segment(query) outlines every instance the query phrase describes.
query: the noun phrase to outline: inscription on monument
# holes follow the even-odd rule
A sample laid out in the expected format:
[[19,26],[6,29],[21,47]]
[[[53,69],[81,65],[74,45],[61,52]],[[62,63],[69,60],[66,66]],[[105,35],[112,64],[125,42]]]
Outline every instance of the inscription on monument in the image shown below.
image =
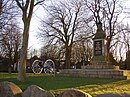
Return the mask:
[[94,54],[95,56],[99,56],[102,55],[102,40],[97,40],[99,41],[94,41]]

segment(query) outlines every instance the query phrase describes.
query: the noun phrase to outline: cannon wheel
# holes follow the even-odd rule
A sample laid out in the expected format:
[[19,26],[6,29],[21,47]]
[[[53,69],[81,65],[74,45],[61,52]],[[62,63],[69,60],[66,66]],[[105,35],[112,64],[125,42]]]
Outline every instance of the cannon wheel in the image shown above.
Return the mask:
[[42,66],[43,62],[40,60],[35,60],[32,65],[32,69],[33,73],[38,74],[40,74],[42,72],[43,68]]
[[49,59],[45,61],[44,66],[44,72],[47,74],[55,74],[55,66],[54,62],[50,59]]

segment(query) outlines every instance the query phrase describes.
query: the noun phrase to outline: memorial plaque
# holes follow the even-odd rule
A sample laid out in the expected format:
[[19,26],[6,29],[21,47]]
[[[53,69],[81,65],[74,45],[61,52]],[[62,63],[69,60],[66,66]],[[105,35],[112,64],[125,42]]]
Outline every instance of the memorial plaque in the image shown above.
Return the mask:
[[95,56],[99,56],[102,55],[102,40],[96,40],[98,41],[94,41],[94,54]]

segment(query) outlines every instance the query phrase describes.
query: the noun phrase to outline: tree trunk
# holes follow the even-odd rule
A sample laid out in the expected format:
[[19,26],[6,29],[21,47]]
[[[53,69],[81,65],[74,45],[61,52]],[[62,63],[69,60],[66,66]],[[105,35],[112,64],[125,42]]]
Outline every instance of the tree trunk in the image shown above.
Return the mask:
[[43,1],[40,1],[35,4],[34,5],[35,1],[36,0],[26,0],[26,1],[25,5],[20,3],[20,1],[18,0],[16,0],[17,4],[22,11],[22,18],[24,25],[23,37],[22,46],[20,53],[20,64],[18,74],[18,79],[17,77],[18,80],[23,82],[24,80],[25,82],[26,76],[26,64],[27,52],[28,44],[29,34],[30,22],[32,17],[34,6],[42,2]]
[[0,16],[2,11],[3,0],[0,0]]
[[65,69],[70,69],[71,59],[71,46],[66,46],[65,59]]
[[12,55],[11,51],[12,52],[11,48],[10,50],[9,48],[9,64],[8,68],[8,72],[10,75],[12,70],[11,69],[11,65],[13,65],[12,58],[11,54]]
[[130,61],[130,51],[127,51],[126,54],[126,68],[124,69],[130,70],[130,63],[129,65]]
[[26,64],[27,52],[28,44],[29,32],[30,22],[26,21],[26,24],[25,22],[24,27],[23,38],[22,47],[20,53],[20,61],[18,74],[18,78],[17,79],[22,82],[24,82],[26,79]]
[[107,39],[107,60],[109,60],[109,49],[110,43],[109,39]]
[[110,50],[111,38],[107,38],[107,59],[109,66],[110,64]]
[[8,73],[11,74],[11,63],[9,63],[8,66]]

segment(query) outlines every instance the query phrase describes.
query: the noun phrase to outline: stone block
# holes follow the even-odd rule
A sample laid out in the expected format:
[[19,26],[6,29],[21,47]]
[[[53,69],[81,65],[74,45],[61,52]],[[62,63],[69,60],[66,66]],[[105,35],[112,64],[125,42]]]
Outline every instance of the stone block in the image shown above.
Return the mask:
[[5,81],[4,82],[0,82],[0,97],[22,97],[22,91],[18,86],[11,82]]
[[55,97],[51,92],[47,91],[46,91],[43,89],[35,85],[32,85],[30,86],[23,92],[22,97]]
[[93,97],[91,95],[82,91],[73,89],[74,90],[67,90],[63,91],[61,94],[60,93],[58,97]]

